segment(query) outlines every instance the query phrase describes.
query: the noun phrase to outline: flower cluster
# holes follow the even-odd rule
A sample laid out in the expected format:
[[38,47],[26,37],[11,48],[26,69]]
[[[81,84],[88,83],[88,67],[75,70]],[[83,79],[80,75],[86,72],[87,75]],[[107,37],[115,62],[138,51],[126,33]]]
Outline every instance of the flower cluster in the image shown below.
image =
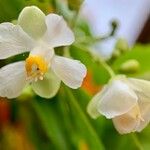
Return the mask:
[[[54,49],[55,47],[71,45],[75,39],[73,33],[61,16],[54,14],[45,15],[40,9],[34,6],[25,7],[20,14],[16,25],[9,23],[4,23],[0,24],[0,59],[5,59],[18,54],[29,52],[29,56],[23,61],[15,62],[5,66],[0,69],[0,97],[14,98],[18,97],[26,86],[30,84],[35,92],[41,97],[48,98],[55,96],[60,86],[61,80],[69,87],[75,89],[80,87],[84,78],[86,75],[86,67],[79,61],[56,55]],[[97,118],[101,114],[112,120],[118,132],[122,134],[136,131],[140,131],[150,122],[150,82],[148,81],[126,77],[122,75],[119,75],[110,80],[108,84],[91,100],[87,108],[89,115],[93,118]]]

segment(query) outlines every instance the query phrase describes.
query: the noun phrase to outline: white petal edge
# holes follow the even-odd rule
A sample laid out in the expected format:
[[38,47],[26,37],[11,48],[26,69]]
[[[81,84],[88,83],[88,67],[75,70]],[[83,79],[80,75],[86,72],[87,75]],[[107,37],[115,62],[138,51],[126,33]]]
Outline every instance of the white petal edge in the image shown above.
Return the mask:
[[139,125],[136,130],[139,132],[145,128],[148,124],[150,121],[150,81],[139,79],[132,78],[128,78],[129,82],[128,84],[129,84],[136,93],[138,97],[138,101],[141,113],[141,115],[143,119],[143,121],[141,120]]
[[75,89],[79,88],[82,84],[83,80],[86,75],[87,70],[86,69],[85,65],[83,65],[80,61],[67,58],[58,56],[54,56],[53,60],[52,58],[52,63],[51,65],[52,69],[57,76],[68,86],[71,88]]
[[50,98],[54,97],[57,93],[60,87],[60,83],[61,83],[60,79],[50,70],[45,76],[43,80],[39,80],[36,82],[34,82],[32,83],[32,87],[35,93],[40,96],[44,98]]
[[138,98],[134,92],[127,84],[120,80],[114,80],[109,83],[107,90],[103,95],[100,100],[97,107],[99,112],[104,115],[107,119],[113,118],[117,116],[119,116],[127,112],[133,108],[137,103]]
[[26,75],[25,66],[25,62],[21,61],[22,62],[18,62],[10,64],[5,66],[0,69],[0,95],[1,97],[14,98],[18,97],[21,93],[23,89],[27,83],[26,82]]
[[72,44],[74,41],[75,40],[74,35],[70,28],[69,28],[67,24],[63,18],[64,17],[54,14],[50,14],[47,16],[46,17],[47,31],[43,38],[44,42],[45,40],[49,46],[53,48],[56,47],[60,46],[64,46]]
[[145,128],[148,124],[150,121],[150,99],[149,98],[144,96],[145,95],[139,94],[138,95],[138,99],[139,97],[138,102],[140,110],[141,116],[143,120],[141,120],[139,125],[136,130],[139,132]]
[[11,56],[23,53],[29,51],[33,48],[35,44],[34,40],[29,37],[22,29],[21,27],[17,25],[13,25],[12,23],[4,23],[0,24],[0,59],[5,59]]
[[146,96],[150,98],[150,81],[148,81],[140,79],[128,78],[129,82],[129,84],[135,92],[137,92],[141,93]]
[[97,107],[98,104],[101,99],[102,95],[107,91],[107,86],[103,87],[103,89],[95,95],[89,103],[87,107],[87,111],[90,116],[94,119],[98,118],[101,114],[98,112]]
[[136,110],[138,107],[138,105],[135,105],[130,111],[120,116],[118,116],[112,119],[113,121],[113,123],[117,131],[121,134],[125,134],[133,132],[135,132],[137,127],[140,125],[140,118],[138,118],[135,116]]
[[39,56],[44,58],[48,65],[49,66],[51,62],[52,57],[53,59],[54,53],[54,49],[51,49],[44,45],[39,45],[33,49],[30,53],[29,55],[34,56]]
[[35,39],[38,39],[42,37],[45,33],[47,29],[46,26],[45,19],[45,15],[38,7],[34,6],[28,6],[30,7],[25,7],[21,12],[18,19],[18,23],[28,35]]

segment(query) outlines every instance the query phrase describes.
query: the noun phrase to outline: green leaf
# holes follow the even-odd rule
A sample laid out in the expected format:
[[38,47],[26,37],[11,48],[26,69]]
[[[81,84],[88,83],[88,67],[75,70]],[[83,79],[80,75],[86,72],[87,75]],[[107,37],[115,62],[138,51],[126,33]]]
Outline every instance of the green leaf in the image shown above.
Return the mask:
[[[32,106],[34,109],[36,113],[39,118],[40,124],[43,128],[45,132],[49,138],[50,142],[51,140],[53,145],[57,150],[66,150],[67,148],[67,146],[64,138],[63,135],[61,128],[59,126],[60,121],[58,124],[56,117],[57,119],[58,115],[57,117],[57,111],[55,110],[53,110],[53,103],[50,104],[48,101],[44,101],[42,98],[41,101],[36,100],[32,100],[31,102]],[[55,104],[54,107],[55,109]],[[61,119],[60,117],[60,119],[59,122]]]
[[85,141],[86,145],[87,145],[88,149],[97,150],[104,150],[103,144],[102,143],[98,135],[98,134],[93,127],[85,113],[80,106],[77,99],[75,97],[72,91],[67,88],[68,87],[63,86],[65,91],[65,93],[64,93],[67,98],[66,99],[68,102],[71,110],[70,111],[70,112],[74,118],[74,120],[76,131],[78,134],[79,139],[78,143],[80,144],[80,142]]

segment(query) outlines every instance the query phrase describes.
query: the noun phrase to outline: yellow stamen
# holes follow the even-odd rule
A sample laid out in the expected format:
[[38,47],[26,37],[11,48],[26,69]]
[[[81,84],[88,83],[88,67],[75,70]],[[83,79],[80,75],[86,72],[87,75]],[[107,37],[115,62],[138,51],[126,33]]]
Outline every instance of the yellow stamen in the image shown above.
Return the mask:
[[37,78],[37,77],[41,79],[43,78],[41,76],[45,75],[43,74],[46,73],[48,69],[48,65],[44,59],[43,57],[39,56],[29,56],[26,60],[25,69],[26,67],[27,75],[28,77],[32,77]]

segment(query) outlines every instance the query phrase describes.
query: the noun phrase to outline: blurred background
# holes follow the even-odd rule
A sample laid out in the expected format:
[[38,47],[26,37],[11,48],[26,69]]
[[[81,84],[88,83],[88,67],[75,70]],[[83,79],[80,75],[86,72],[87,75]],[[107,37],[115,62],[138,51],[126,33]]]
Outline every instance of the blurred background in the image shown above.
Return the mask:
[[[146,127],[141,133],[130,134],[126,135],[119,135],[112,124],[111,120],[108,120],[102,116],[95,120],[91,119],[88,115],[86,109],[88,103],[95,94],[107,83],[110,78],[110,75],[106,67],[106,64],[113,69],[116,74],[125,74],[128,76],[150,80],[150,0],[64,0],[0,0],[0,23],[5,22],[11,22],[16,23],[19,14],[25,6],[34,5],[38,6],[45,14],[56,13],[63,16],[75,34],[76,40],[73,45],[67,48],[68,50],[66,55],[79,60],[85,64],[88,70],[88,72],[81,88],[76,90],[70,89],[63,84],[55,97],[49,100],[41,98],[34,94],[30,87],[24,90],[20,97],[10,100],[0,97],[0,150],[127,150],[150,150],[150,126]],[[5,60],[0,60],[0,67],[13,62],[27,58],[26,54],[22,54]],[[60,47],[56,49],[56,53],[61,55],[62,49],[64,50],[64,47]],[[135,63],[130,63],[132,59]]]
[[129,46],[133,46],[136,41],[143,42],[148,42],[149,39],[150,41],[150,28],[149,24],[150,20],[149,21],[150,11],[150,1],[148,0],[131,0],[133,1],[127,0],[92,0],[85,0],[83,4],[81,11],[83,16],[87,19],[89,23],[93,33],[96,36],[108,34],[111,32],[111,23],[116,22],[118,26],[117,30],[116,31],[115,36],[111,37],[102,43],[98,44],[97,47],[98,50],[104,57],[109,58],[113,51],[113,46],[114,48],[117,39],[121,37],[127,40]]

